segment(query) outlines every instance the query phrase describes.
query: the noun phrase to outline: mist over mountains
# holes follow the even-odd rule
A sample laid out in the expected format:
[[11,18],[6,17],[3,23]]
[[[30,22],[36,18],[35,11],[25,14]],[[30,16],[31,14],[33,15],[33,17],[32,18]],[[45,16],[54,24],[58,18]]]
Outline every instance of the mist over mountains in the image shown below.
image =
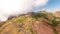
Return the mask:
[[13,16],[17,16],[21,14],[25,14],[29,12],[31,12],[32,9],[37,7],[46,5],[48,1],[49,0],[0,0],[0,21],[5,21],[9,18],[7,17]]

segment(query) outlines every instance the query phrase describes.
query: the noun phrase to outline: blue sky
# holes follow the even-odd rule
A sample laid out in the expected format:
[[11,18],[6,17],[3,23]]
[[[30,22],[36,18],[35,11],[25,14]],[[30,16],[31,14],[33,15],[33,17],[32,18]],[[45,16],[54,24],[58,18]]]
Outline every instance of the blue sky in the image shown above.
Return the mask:
[[40,6],[37,10],[45,9],[50,10],[60,9],[60,0],[49,0],[49,1],[45,6],[41,7]]

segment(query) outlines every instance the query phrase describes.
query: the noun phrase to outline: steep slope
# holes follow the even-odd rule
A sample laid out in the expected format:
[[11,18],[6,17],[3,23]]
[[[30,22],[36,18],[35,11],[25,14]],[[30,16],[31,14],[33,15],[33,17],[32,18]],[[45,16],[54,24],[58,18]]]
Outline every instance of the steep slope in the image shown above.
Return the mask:
[[[52,13],[42,12],[38,12],[36,13],[30,13],[23,15],[19,17],[12,18],[12,19],[5,22],[0,28],[0,34],[55,34],[55,32],[53,30],[53,26],[48,25],[53,23],[51,21],[55,18],[50,14]],[[60,25],[56,27],[56,29],[58,33],[59,34],[60,34],[59,31],[60,33],[60,26],[59,28]],[[46,19],[46,17],[47,17],[47,18]]]

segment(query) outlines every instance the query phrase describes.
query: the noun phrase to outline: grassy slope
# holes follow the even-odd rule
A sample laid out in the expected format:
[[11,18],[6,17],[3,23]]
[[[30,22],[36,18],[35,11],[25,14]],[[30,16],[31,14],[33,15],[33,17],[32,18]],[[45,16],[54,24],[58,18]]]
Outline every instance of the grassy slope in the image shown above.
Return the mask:
[[[14,18],[5,22],[0,28],[0,33],[3,34],[54,34],[52,27],[53,26],[47,25],[50,23],[51,24],[53,23],[51,22],[54,18],[50,13],[44,12],[37,12],[37,13],[30,15],[32,14],[28,14],[18,17]],[[57,28],[56,26],[57,31],[60,32],[59,28],[60,29],[59,25]],[[46,24],[47,22],[48,24]],[[46,17],[47,17],[47,18],[46,19]]]

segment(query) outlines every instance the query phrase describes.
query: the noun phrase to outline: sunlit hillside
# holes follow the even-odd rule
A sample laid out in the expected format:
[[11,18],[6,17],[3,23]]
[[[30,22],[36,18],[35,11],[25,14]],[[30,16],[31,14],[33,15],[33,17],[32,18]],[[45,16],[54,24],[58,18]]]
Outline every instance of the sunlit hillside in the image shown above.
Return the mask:
[[36,12],[32,12],[25,14],[21,15],[17,17],[9,18],[6,22],[2,23],[0,23],[0,34],[60,34],[60,17],[57,17],[54,15],[55,13],[54,14],[52,13],[47,12],[43,11],[39,12],[34,13]]

